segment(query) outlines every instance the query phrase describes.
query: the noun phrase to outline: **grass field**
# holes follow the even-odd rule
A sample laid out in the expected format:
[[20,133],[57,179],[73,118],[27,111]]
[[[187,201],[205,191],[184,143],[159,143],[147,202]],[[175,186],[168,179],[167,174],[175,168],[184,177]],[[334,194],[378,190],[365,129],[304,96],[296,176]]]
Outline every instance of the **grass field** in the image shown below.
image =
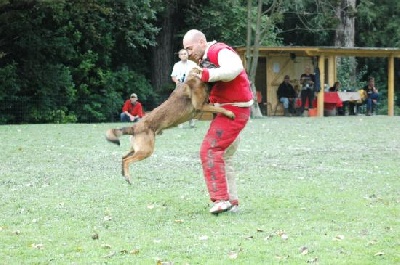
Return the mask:
[[208,212],[210,206],[197,152],[209,122],[197,122],[195,129],[170,129],[157,137],[155,155],[132,166],[133,185],[129,186],[120,175],[121,157],[128,149],[128,137],[123,138],[121,148],[104,141],[105,129],[123,124],[19,125],[0,125],[1,145],[0,192],[0,264],[336,264],[400,264],[400,117],[374,116],[350,116],[319,118],[271,118],[251,120],[243,133],[240,147],[235,157],[241,208],[239,214],[226,213],[215,216]]

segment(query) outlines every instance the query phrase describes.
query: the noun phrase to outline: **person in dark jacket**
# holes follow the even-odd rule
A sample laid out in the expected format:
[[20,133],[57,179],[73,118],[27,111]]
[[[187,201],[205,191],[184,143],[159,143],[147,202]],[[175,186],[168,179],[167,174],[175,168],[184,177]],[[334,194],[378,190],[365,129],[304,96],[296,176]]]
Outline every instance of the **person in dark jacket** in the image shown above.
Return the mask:
[[305,68],[305,73],[301,75],[300,79],[301,89],[301,107],[300,111],[303,115],[306,103],[307,99],[308,101],[308,109],[313,109],[314,91],[315,75],[311,73],[311,68],[308,64]]
[[284,112],[285,116],[289,116],[289,113],[295,114],[295,101],[297,97],[297,94],[293,86],[290,82],[290,77],[287,75],[285,75],[284,80],[279,86],[277,92],[278,100],[283,104],[284,108]]

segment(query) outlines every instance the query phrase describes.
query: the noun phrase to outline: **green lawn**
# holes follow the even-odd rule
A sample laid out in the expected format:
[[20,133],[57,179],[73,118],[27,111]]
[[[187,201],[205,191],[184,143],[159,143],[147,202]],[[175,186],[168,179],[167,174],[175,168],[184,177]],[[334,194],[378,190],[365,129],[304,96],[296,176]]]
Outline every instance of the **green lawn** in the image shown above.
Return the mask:
[[127,152],[129,137],[123,137],[121,147],[105,142],[104,130],[123,124],[19,125],[0,125],[1,145],[0,192],[0,264],[155,264],[159,261],[173,264],[400,264],[400,117],[374,116],[348,116],[320,118],[271,118],[251,120],[243,133],[240,147],[235,157],[241,210],[236,214],[225,213],[215,216],[208,212],[210,205],[200,166],[198,150],[208,126],[207,121],[197,122],[195,129],[176,128],[164,131],[157,139],[155,152],[152,157],[131,166],[133,185],[129,186],[120,175],[121,156]]

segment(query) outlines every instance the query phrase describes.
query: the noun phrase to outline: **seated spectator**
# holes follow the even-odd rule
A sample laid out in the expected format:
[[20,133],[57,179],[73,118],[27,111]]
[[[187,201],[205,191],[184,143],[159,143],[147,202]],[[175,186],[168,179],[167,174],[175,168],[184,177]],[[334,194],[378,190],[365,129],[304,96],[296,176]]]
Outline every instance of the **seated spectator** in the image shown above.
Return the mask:
[[138,101],[138,97],[135,93],[131,93],[130,99],[126,100],[122,108],[122,113],[120,114],[120,118],[122,122],[136,122],[138,121],[144,116],[143,111],[142,104]]
[[314,91],[315,75],[311,73],[311,68],[308,64],[305,68],[305,73],[301,75],[300,80],[301,88],[301,92],[300,97],[301,95],[301,106],[300,113],[303,114],[305,109],[306,102],[308,99],[308,109],[313,109]]
[[367,107],[367,110],[366,115],[368,116],[372,115],[373,107],[376,105],[379,98],[379,94],[378,91],[375,86],[375,81],[373,77],[369,77],[368,80],[368,84],[358,91],[360,94],[361,101],[360,102],[350,101],[349,104],[349,115],[356,115],[354,109],[356,105],[357,107],[366,103]]
[[379,98],[379,94],[378,91],[375,86],[375,80],[373,77],[369,77],[368,80],[368,84],[365,86],[363,88],[367,95],[366,101],[367,107],[367,111],[366,115],[368,116],[372,115],[373,108],[376,104]]
[[[341,83],[338,81],[336,81],[333,86],[329,88],[329,92],[339,92],[341,87]],[[337,107],[337,114],[341,116],[343,116],[345,114],[344,107]]]
[[341,83],[337,81],[336,81],[333,86],[334,87],[330,87],[329,89],[329,92],[336,92],[340,91]]
[[279,102],[283,103],[284,109],[284,115],[289,117],[289,113],[295,114],[295,101],[297,97],[297,94],[294,88],[290,82],[290,77],[287,75],[285,75],[284,80],[279,86],[277,91],[277,95]]

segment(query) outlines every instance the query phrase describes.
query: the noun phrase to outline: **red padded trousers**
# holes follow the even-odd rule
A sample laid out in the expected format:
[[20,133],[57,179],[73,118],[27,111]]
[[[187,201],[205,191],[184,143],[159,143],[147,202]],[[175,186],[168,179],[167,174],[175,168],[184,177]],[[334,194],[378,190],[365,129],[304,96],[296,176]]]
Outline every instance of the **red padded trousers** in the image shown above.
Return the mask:
[[[232,120],[219,113],[211,123],[209,129],[202,143],[200,151],[200,156],[202,164],[203,172],[209,193],[211,201],[225,200],[226,201],[231,200],[231,203],[238,204],[236,194],[233,202],[229,192],[225,159],[226,155],[226,151],[237,138],[242,130],[248,122],[250,115],[250,107],[242,108],[228,105],[223,107],[232,111],[235,115],[235,119]],[[236,192],[236,186],[235,179],[230,179],[229,185],[233,184]],[[233,154],[229,154],[230,158]],[[230,148],[235,150],[237,148]],[[230,176],[234,174],[231,172]]]

